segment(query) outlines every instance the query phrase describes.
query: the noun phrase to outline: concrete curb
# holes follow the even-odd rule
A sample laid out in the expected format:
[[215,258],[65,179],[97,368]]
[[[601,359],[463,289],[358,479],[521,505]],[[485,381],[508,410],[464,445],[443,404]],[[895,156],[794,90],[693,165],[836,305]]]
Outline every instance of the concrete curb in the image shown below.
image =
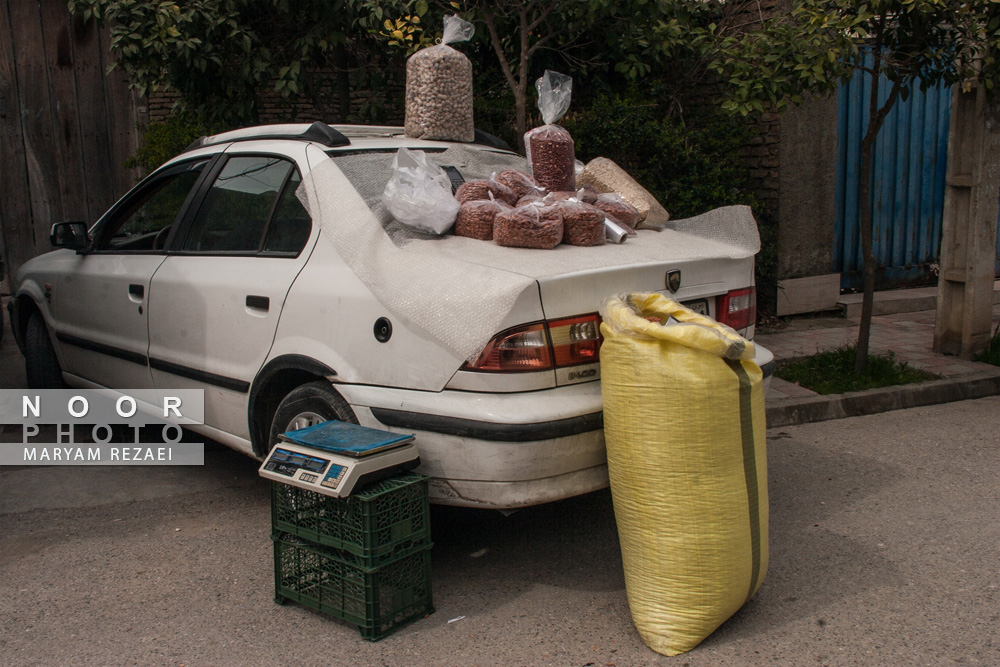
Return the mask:
[[1000,395],[1000,367],[995,371],[989,371],[953,378],[834,395],[781,399],[768,402],[766,409],[767,428],[772,428],[873,414],[908,408]]

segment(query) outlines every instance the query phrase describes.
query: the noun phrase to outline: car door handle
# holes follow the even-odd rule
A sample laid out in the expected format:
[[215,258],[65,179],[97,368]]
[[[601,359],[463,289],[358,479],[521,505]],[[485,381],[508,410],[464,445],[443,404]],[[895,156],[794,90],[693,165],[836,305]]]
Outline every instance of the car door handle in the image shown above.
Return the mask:
[[269,297],[256,295],[247,295],[245,303],[248,308],[252,308],[267,311],[269,310]]
[[133,296],[141,298],[144,296],[144,286],[140,284],[130,284],[128,288],[128,293]]

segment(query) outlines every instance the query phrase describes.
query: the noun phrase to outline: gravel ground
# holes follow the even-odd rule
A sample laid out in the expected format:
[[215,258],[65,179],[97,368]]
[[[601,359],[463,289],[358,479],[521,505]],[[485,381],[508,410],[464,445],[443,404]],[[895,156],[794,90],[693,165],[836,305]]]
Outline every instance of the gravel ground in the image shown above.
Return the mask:
[[610,494],[601,492],[504,516],[490,511],[433,508],[433,569],[435,612],[375,644],[362,641],[354,628],[294,604],[274,604],[267,484],[258,478],[253,461],[210,443],[203,468],[0,467],[0,664],[7,665],[555,665],[624,667],[638,665],[1000,665],[1000,577],[996,566],[1000,540],[1000,448],[997,443],[999,397],[769,431],[770,570],[758,595],[696,650],[673,659],[657,655],[642,645],[629,616]]

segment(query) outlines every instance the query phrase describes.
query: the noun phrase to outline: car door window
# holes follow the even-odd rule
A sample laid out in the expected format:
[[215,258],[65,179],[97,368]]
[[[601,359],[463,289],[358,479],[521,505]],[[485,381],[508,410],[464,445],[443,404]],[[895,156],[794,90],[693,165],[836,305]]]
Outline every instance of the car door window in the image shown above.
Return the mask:
[[172,227],[177,221],[187,199],[209,161],[204,159],[179,165],[168,170],[153,179],[119,207],[97,233],[94,249],[108,251],[155,251],[163,248]]
[[311,232],[312,224],[310,216],[296,195],[296,191],[301,183],[301,176],[296,168],[289,178],[282,192],[273,217],[269,226],[263,249],[264,253],[287,254],[298,254],[305,244]]
[[259,251],[270,219],[283,189],[294,167],[292,163],[281,158],[257,156],[235,156],[229,158],[206,195],[180,249],[187,252],[210,253],[255,253]]

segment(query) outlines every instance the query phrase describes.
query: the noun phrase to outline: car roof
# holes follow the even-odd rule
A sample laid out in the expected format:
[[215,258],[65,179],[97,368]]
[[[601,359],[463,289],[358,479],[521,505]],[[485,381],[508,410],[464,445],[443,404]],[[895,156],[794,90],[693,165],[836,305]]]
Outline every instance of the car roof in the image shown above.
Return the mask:
[[[402,126],[349,125],[329,125],[317,121],[313,123],[296,123],[253,126],[201,137],[188,146],[182,154],[204,148],[220,146],[237,142],[261,140],[289,140],[315,143],[327,148],[350,147],[357,149],[369,149],[430,146],[448,146],[453,142],[428,141],[407,137]],[[504,150],[511,150],[505,141],[476,129],[474,143]]]

